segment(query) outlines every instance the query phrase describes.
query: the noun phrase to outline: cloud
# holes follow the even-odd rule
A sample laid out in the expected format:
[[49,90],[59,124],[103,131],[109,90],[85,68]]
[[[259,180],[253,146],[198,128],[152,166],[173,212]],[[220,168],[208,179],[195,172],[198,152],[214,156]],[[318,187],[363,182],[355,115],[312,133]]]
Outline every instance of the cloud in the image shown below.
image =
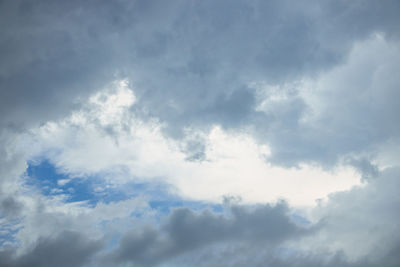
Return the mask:
[[[133,74],[132,81],[137,84],[137,93],[140,104],[137,108],[144,106],[149,113],[167,122],[166,132],[175,137],[181,137],[183,128],[189,126],[207,129],[210,124],[219,124],[226,128],[249,126],[257,127],[259,132],[283,133],[289,124],[293,131],[305,131],[300,127],[295,127],[307,107],[303,99],[299,98],[284,102],[280,108],[285,114],[265,114],[255,110],[255,93],[248,84],[254,82],[264,82],[270,85],[275,85],[313,77],[345,62],[355,42],[366,39],[375,32],[395,34],[395,17],[388,17],[385,23],[374,20],[371,13],[390,14],[385,8],[399,8],[394,1],[376,8],[372,2],[354,3],[347,5],[341,2],[332,2],[314,3],[314,9],[301,2],[294,6],[284,1],[258,2],[247,3],[238,1],[226,6],[222,3],[213,7],[214,2],[205,1],[200,4],[187,4],[184,14],[179,13],[180,9],[174,6],[162,15],[159,23],[150,24],[160,33],[160,39],[155,38],[149,31],[140,42],[157,47],[159,52],[143,57],[140,48],[136,59],[140,62],[140,74]],[[282,158],[284,151],[279,150],[275,161],[292,165],[305,159],[299,159],[304,156],[317,160],[319,156],[301,154],[293,161]],[[146,16],[157,12],[157,4],[147,10]],[[310,146],[303,140],[294,150]],[[219,15],[219,8],[224,8],[224,16]],[[315,148],[315,153],[323,153],[322,149]],[[266,136],[264,140],[271,141],[272,137]],[[308,133],[313,130],[308,127],[304,130]],[[147,77],[147,67],[152,70]],[[346,25],[358,25],[353,28]]]
[[[217,233],[209,235],[208,226],[213,225],[214,219],[202,220],[207,216],[198,216],[196,221],[193,216],[175,216],[173,213],[167,222],[181,221],[172,218],[185,218],[184,222],[193,227],[186,228],[187,224],[175,224],[181,226],[179,232],[185,241],[196,240],[193,236],[197,225],[203,225],[198,229],[202,229],[200,241],[210,236],[214,242],[208,242],[191,250],[187,249],[184,253],[162,260],[158,266],[194,265],[199,266],[269,266],[278,267],[282,266],[299,267],[307,266],[344,267],[360,267],[397,266],[400,260],[398,252],[400,241],[398,221],[399,214],[393,210],[400,202],[397,190],[399,182],[399,168],[393,168],[383,172],[367,185],[355,187],[351,190],[336,193],[331,195],[327,201],[322,202],[318,208],[313,209],[308,217],[313,221],[304,235],[283,235],[282,242],[272,242],[272,246],[268,245],[268,235],[269,231],[282,234],[281,230],[288,233],[292,231],[278,223],[278,232],[263,224],[269,219],[262,216],[263,212],[251,212],[241,205],[240,210],[245,212],[229,218],[243,222],[250,227],[244,229],[251,235],[242,236],[240,229],[230,232],[230,224],[226,225],[223,220],[219,220]],[[151,253],[159,237],[163,235],[153,230],[152,234],[153,240],[148,246]],[[143,240],[132,234],[129,238],[138,242]],[[143,266],[151,266],[150,262],[142,262]],[[167,238],[171,233],[166,231]],[[229,236],[223,236],[229,231]],[[192,230],[187,234],[186,229]],[[136,261],[144,260],[139,257]],[[188,238],[183,237],[184,232]],[[215,241],[220,236],[219,242]],[[190,248],[191,242],[186,247]],[[132,260],[137,259],[133,255]]]
[[[12,132],[6,130],[2,131],[0,130],[0,227],[2,230],[0,236],[7,235],[5,236],[11,235],[15,230],[14,223],[15,225],[15,220],[19,218],[23,212],[23,204],[19,196],[20,191],[19,180],[19,176],[26,170],[25,153],[15,148],[18,146],[18,137],[14,136]],[[1,244],[7,241],[0,239]]]
[[6,1],[1,3],[2,22],[7,26],[0,36],[1,47],[0,52],[4,59],[0,66],[0,111],[2,115],[0,122],[1,127],[9,127],[19,130],[28,128],[52,119],[56,119],[69,113],[72,108],[80,106],[82,100],[109,80],[114,70],[108,68],[109,53],[104,53],[104,45],[90,37],[88,31],[90,22],[86,20],[85,26],[79,27],[77,11],[79,7],[73,4],[66,4],[61,1],[52,3],[41,1],[34,4],[21,1],[12,2]]
[[[317,161],[327,165],[334,164],[343,151],[331,149],[325,152],[323,142],[314,137],[314,125],[301,125],[299,121],[307,110],[307,102],[300,97],[281,103],[276,112],[268,114],[256,110],[256,94],[249,84],[260,81],[273,86],[315,77],[345,62],[355,43],[368,39],[372,35],[379,33],[390,42],[397,42],[399,33],[397,11],[400,7],[396,1],[387,1],[378,5],[372,1],[354,1],[350,3],[339,1],[301,1],[294,4],[287,1],[254,1],[214,2],[172,1],[165,3],[156,0],[145,3],[126,1],[96,3],[88,2],[84,4],[40,1],[34,4],[15,1],[2,3],[2,19],[8,26],[1,38],[3,59],[0,68],[2,125],[16,128],[27,127],[65,116],[74,108],[81,106],[90,94],[117,78],[128,78],[135,86],[138,104],[132,107],[132,111],[145,118],[154,117],[165,124],[164,133],[180,139],[188,126],[207,131],[216,123],[227,129],[247,127],[255,127],[264,142],[273,142],[274,162],[290,167],[304,161]],[[342,136],[333,136],[331,141],[333,146],[351,144],[351,140],[342,140]],[[317,128],[317,137],[324,134]],[[342,105],[347,106],[340,98],[336,98]],[[284,147],[284,143],[291,144],[292,148]]]
[[40,239],[37,242],[30,251],[24,254],[16,256],[14,251],[10,250],[2,251],[0,254],[0,265],[5,266],[14,267],[33,266],[31,267],[72,266],[82,266],[90,261],[90,260],[103,246],[102,240],[92,240],[76,232],[62,232],[57,236],[52,238]]
[[[314,205],[316,199],[321,198],[334,191],[347,189],[359,182],[360,176],[348,167],[340,166],[333,170],[327,171],[315,166],[304,164],[295,169],[287,169],[269,164],[264,160],[270,156],[269,147],[258,143],[246,132],[225,131],[220,127],[215,127],[206,133],[188,129],[182,142],[166,137],[162,134],[162,124],[158,122],[147,122],[129,112],[130,105],[122,106],[119,102],[132,94],[129,87],[121,86],[116,81],[117,86],[100,92],[94,98],[100,95],[103,102],[99,103],[95,101],[82,110],[74,112],[71,116],[57,122],[50,122],[32,131],[35,137],[31,138],[32,147],[38,147],[31,157],[47,160],[57,167],[60,172],[73,177],[94,177],[118,188],[124,187],[131,182],[162,183],[170,187],[165,190],[188,199],[202,201],[220,202],[223,195],[239,195],[247,203],[274,201],[282,197],[294,205]],[[188,162],[188,156],[193,157]]]
[[314,237],[314,242],[308,243],[316,248],[324,244],[328,244],[327,246],[332,250],[341,250],[348,257],[352,260],[366,259],[372,261],[378,261],[385,258],[385,255],[398,246],[400,239],[400,235],[398,235],[399,225],[394,222],[398,221],[399,214],[393,210],[400,202],[397,189],[399,182],[399,167],[384,170],[380,175],[376,177],[363,187],[356,187],[351,190],[332,194],[326,203],[322,202],[320,206],[313,211],[315,216],[321,219],[323,223],[320,233]]
[[0,214],[6,217],[13,217],[20,213],[21,209],[21,204],[15,199],[10,196],[6,196],[8,197],[2,199],[0,205]]
[[377,35],[365,41],[356,43],[353,48],[346,63],[331,70],[319,76],[316,80],[307,82],[298,91],[309,110],[304,115],[298,126],[289,130],[288,134],[273,136],[275,132],[281,133],[278,128],[272,134],[270,145],[276,161],[289,162],[312,160],[319,156],[319,162],[324,163],[335,162],[342,157],[355,157],[356,161],[362,158],[375,160],[378,148],[390,140],[398,138],[400,132],[393,116],[398,112],[398,106],[392,101],[398,98],[398,92],[399,80],[393,77],[400,63],[400,53],[398,43],[390,43],[381,36]]
[[[0,35],[0,243],[0,266],[74,266],[106,263],[117,264],[227,266],[397,266],[399,261],[398,209],[399,107],[399,0],[378,2],[371,0],[281,1],[182,1],[56,1],[41,0],[33,2],[17,1],[0,1],[0,24],[5,25]],[[119,202],[97,203],[93,208],[82,202],[67,203],[62,196],[40,194],[27,184],[27,161],[46,159],[73,179],[97,174],[103,183],[123,187],[132,179],[149,182],[167,182],[184,201],[192,199],[217,203],[224,194],[241,195],[245,203],[271,202],[282,196],[288,198],[292,208],[283,203],[248,206],[233,205],[228,213],[200,212],[183,207],[163,217],[143,199],[126,199]],[[333,193],[314,208],[309,207],[314,199]],[[355,167],[363,177],[363,184],[350,188],[360,180],[350,169]],[[305,217],[302,227],[288,214]]]
[[172,212],[162,226],[158,229],[150,228],[146,228],[139,231],[136,229],[124,236],[121,240],[119,247],[109,256],[109,260],[119,263],[128,262],[136,263],[148,266],[165,261],[184,253],[214,244],[224,242],[237,242],[254,243],[262,245],[273,245],[278,244],[288,238],[294,238],[306,234],[309,230],[300,227],[291,221],[288,215],[288,209],[286,204],[282,202],[272,206],[268,205],[258,206],[252,209],[244,206],[234,206],[230,207],[229,215],[215,214],[209,211],[205,211],[198,213],[186,208],[177,209]]
[[[92,263],[117,266],[136,264],[140,266],[169,266],[194,264],[198,266],[260,266],[267,264],[278,267],[283,266],[301,267],[306,266],[345,266],[349,267],[368,266],[396,266],[399,260],[398,253],[398,246],[400,238],[397,224],[398,215],[394,210],[400,200],[397,193],[399,171],[397,167],[380,172],[380,176],[363,185],[355,187],[351,190],[335,193],[317,207],[302,214],[312,221],[305,223],[296,222],[293,212],[283,201],[274,205],[241,205],[231,201],[224,213],[217,213],[206,210],[196,211],[185,207],[176,209],[161,219],[161,223],[144,219],[149,215],[128,220],[122,219],[140,206],[140,200],[128,200],[123,202],[108,204],[100,204],[93,208],[89,208],[60,205],[48,200],[40,205],[37,212],[30,212],[26,222],[27,229],[21,232],[20,237],[31,238],[32,242],[19,254],[3,249],[1,259],[6,266],[24,266],[25,261],[40,262],[41,266],[48,263],[40,257],[47,251],[64,246],[55,244],[64,239],[56,237],[64,228],[77,233],[70,239],[84,245],[82,249],[87,252],[88,257],[77,258],[75,266],[84,265],[94,255]],[[85,250],[85,244],[97,244],[76,237],[80,232],[97,239],[117,233],[123,237],[108,250]],[[90,225],[99,225],[101,221],[100,234]],[[131,223],[140,219],[141,223]],[[97,256],[93,253],[102,251]],[[72,255],[73,251],[66,254]]]

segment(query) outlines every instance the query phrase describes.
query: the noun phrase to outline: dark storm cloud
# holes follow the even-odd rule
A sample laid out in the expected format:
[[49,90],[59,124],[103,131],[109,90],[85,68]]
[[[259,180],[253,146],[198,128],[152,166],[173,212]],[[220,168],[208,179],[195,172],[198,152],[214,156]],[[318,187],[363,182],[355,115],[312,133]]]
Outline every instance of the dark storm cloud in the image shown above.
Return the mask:
[[14,250],[7,250],[0,252],[0,265],[6,267],[46,267],[61,266],[59,267],[68,266],[83,266],[90,261],[91,257],[102,248],[103,245],[101,241],[93,241],[76,232],[64,232],[53,238],[45,238],[39,239],[31,250],[19,256],[16,256]]
[[293,239],[311,231],[298,226],[291,221],[287,213],[288,209],[285,203],[280,203],[274,206],[265,205],[252,208],[241,206],[231,206],[229,215],[215,214],[209,211],[205,211],[198,213],[186,208],[177,209],[172,212],[164,224],[157,229],[151,227],[140,230],[136,229],[124,236],[120,242],[119,246],[107,260],[119,263],[129,262],[147,266],[153,265],[194,250],[224,242],[230,242],[234,244],[239,242],[258,244],[261,246],[270,246],[278,244],[288,238]]

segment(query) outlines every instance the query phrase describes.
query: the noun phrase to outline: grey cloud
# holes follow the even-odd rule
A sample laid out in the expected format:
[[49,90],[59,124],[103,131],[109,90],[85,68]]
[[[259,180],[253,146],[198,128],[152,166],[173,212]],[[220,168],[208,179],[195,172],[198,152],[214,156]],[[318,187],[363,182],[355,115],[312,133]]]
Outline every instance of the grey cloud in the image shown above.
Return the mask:
[[63,232],[53,238],[39,239],[30,251],[28,251],[21,255],[17,256],[14,250],[5,250],[0,253],[0,265],[10,267],[22,267],[27,266],[32,267],[75,266],[84,266],[90,262],[92,256],[103,247],[103,241],[91,240],[76,232]]
[[375,178],[379,176],[379,170],[377,166],[374,164],[370,162],[372,161],[366,158],[357,159],[353,158],[349,158],[349,164],[353,166],[361,173],[362,177],[362,179],[367,181],[371,179]]
[[19,202],[14,198],[10,196],[8,196],[0,200],[0,217],[4,216],[7,217],[11,217],[11,218],[15,217],[20,214],[22,208],[22,204]]
[[206,147],[204,140],[201,139],[201,137],[196,137],[199,139],[192,139],[186,140],[183,144],[182,151],[184,151],[186,155],[187,155],[186,160],[191,161],[202,161],[206,159],[206,155],[205,151]]
[[[304,267],[308,266],[339,267],[356,267],[367,266],[369,267],[381,265],[369,265],[366,261],[350,263],[341,253],[333,253],[329,252],[322,254],[308,254],[302,255],[296,252],[290,252],[290,250],[272,248],[268,247],[246,246],[237,246],[228,245],[224,246],[209,248],[203,251],[194,253],[185,257],[179,258],[174,261],[170,264],[165,264],[160,266],[188,266],[192,265],[202,267],[219,267],[223,266],[238,267],[243,266],[260,267],[264,266],[273,267]],[[285,253],[290,255],[285,257]]]
[[[398,119],[395,114],[400,112],[395,102],[399,97],[399,80],[395,74],[400,62],[400,52],[398,42],[391,43],[379,38],[372,38],[356,46],[350,56],[347,63],[333,70],[320,75],[315,85],[305,85],[309,86],[315,86],[312,97],[316,99],[321,108],[313,110],[309,106],[306,98],[294,95],[280,102],[282,107],[277,106],[272,112],[279,114],[277,123],[272,124],[260,133],[263,140],[268,140],[272,153],[270,160],[274,163],[291,166],[299,162],[316,161],[325,166],[331,166],[337,163],[338,159],[346,160],[354,158],[350,164],[365,172],[366,161],[362,170],[355,161],[362,159],[370,161],[368,165],[375,158],[380,146],[392,140],[397,140],[400,133]],[[314,112],[318,113],[312,120],[301,120]],[[280,110],[288,112],[281,115]],[[297,105],[292,105],[293,101],[297,101]]]
[[[47,1],[41,1],[34,3],[22,1],[1,1],[1,21],[3,30],[0,39],[0,52],[2,59],[0,66],[0,126],[20,129],[36,125],[67,114],[71,109],[79,106],[81,99],[86,97],[92,90],[97,90],[112,78],[114,70],[107,68],[111,62],[110,53],[104,53],[105,47],[101,40],[96,40],[89,32],[92,23],[97,27],[101,27],[100,21],[94,22],[92,16],[83,21],[85,16],[80,16],[79,10],[90,8],[80,5],[75,1],[67,2],[59,1],[55,2]],[[96,16],[101,16],[101,8]],[[78,26],[82,23],[82,27]]]
[[398,245],[400,241],[399,228],[399,214],[396,209],[400,202],[398,191],[400,172],[399,167],[383,170],[375,179],[369,180],[367,184],[363,187],[356,187],[350,191],[334,193],[330,197],[330,201],[316,208],[314,212],[324,219],[323,226],[320,233],[320,238],[335,238],[335,244],[351,255],[363,255],[368,258],[372,259],[379,258]]
[[[396,209],[400,203],[400,198],[398,193],[400,172],[400,168],[391,168],[383,171],[377,176],[366,184],[348,191],[340,192],[331,195],[327,201],[322,203],[313,210],[313,214],[321,220],[313,227],[314,231],[294,242],[288,237],[289,242],[279,246],[258,245],[250,242],[246,243],[222,242],[218,244],[210,244],[165,262],[160,266],[243,266],[300,267],[313,266],[336,267],[361,267],[398,266],[400,262],[399,250],[400,246],[399,223],[400,216]],[[250,216],[241,216],[240,218],[247,218]],[[244,237],[239,240],[246,240]],[[259,222],[263,220],[254,220]]]
[[0,218],[4,220],[0,224],[17,218],[22,211],[23,205],[18,198],[18,189],[15,185],[18,181],[18,177],[26,170],[26,164],[24,154],[15,150],[16,139],[13,131],[1,130],[0,128]]
[[[61,253],[52,252],[53,258],[42,261],[45,251],[53,249],[61,251],[69,242],[83,245],[75,248],[83,253],[75,256],[76,262],[70,264],[78,266],[92,263],[96,265],[113,266],[252,266],[292,267],[314,266],[337,267],[360,267],[397,266],[400,259],[398,255],[400,240],[397,208],[400,202],[398,192],[400,169],[392,168],[380,172],[378,177],[368,180],[368,184],[351,190],[332,194],[326,202],[320,204],[313,212],[315,217],[321,219],[320,223],[304,228],[294,223],[290,218],[287,205],[282,202],[274,206],[268,205],[260,205],[251,207],[232,204],[227,212],[220,214],[209,211],[196,212],[187,208],[176,209],[157,227],[134,228],[121,239],[118,246],[108,256],[98,255],[90,263],[90,258],[102,249],[99,241],[89,241],[78,234],[64,234],[59,237],[39,240],[33,248],[20,257],[16,257],[12,251],[3,251],[0,256],[1,263],[6,266],[25,266],[25,262],[36,263],[40,266],[49,266],[66,255],[73,255],[74,250]],[[54,219],[61,223],[68,219],[54,214]],[[39,221],[44,219],[42,215],[38,215]]]
[[[199,260],[205,266],[235,266],[269,264],[274,266],[397,266],[399,261],[398,196],[398,169],[378,173],[370,161],[374,151],[381,143],[399,137],[398,108],[399,91],[398,66],[399,18],[400,2],[396,0],[378,1],[207,1],[1,1],[0,70],[0,208],[2,213],[13,218],[19,214],[19,202],[6,185],[25,170],[24,155],[11,154],[7,148],[15,141],[6,128],[25,129],[68,114],[72,109],[80,107],[88,96],[115,78],[130,78],[138,100],[131,111],[142,116],[158,117],[166,125],[165,132],[176,138],[184,137],[184,127],[191,127],[205,131],[217,123],[230,130],[250,126],[261,142],[268,142],[272,150],[272,163],[292,166],[302,162],[317,161],[326,165],[334,165],[341,156],[355,156],[351,163],[370,177],[379,175],[379,179],[369,179],[365,189],[359,188],[332,196],[330,204],[319,211],[325,219],[321,229],[312,236],[325,237],[325,244],[338,244],[343,253],[364,249],[369,240],[384,245],[372,248],[371,256],[351,263],[345,256],[320,254],[289,257],[287,261],[271,255],[277,244],[302,234],[303,230],[287,219],[285,205],[265,206],[251,210],[234,206],[229,216],[194,212],[187,209],[176,210],[160,228],[149,228],[128,233],[108,260],[121,263],[134,262],[145,265],[156,264],[189,254],[204,249],[220,247],[222,255],[232,258],[208,257]],[[255,111],[258,99],[249,82],[262,81],[269,85],[279,85],[305,78],[318,78],[349,61],[348,54],[354,46],[377,32],[390,44],[361,56],[367,58],[385,55],[375,61],[365,62],[330,77],[323,85],[326,93],[319,95],[324,111],[317,120],[307,123],[300,121],[309,110],[306,100],[296,93],[270,107],[271,112]],[[54,238],[40,239],[32,249],[18,258],[11,249],[0,252],[0,264],[7,266],[77,266],[85,264],[102,247],[98,241],[91,241],[76,233],[66,232]],[[204,159],[204,145],[194,141],[187,144],[189,159]],[[62,225],[64,218],[56,217],[52,225]],[[45,219],[38,211],[37,216],[38,225]],[[260,254],[260,247],[269,249]],[[231,247],[240,242],[237,249]]]
[[150,266],[164,262],[183,254],[206,247],[225,242],[229,242],[233,244],[242,242],[256,244],[260,246],[272,246],[280,243],[289,238],[293,239],[309,232],[313,230],[299,227],[291,221],[287,213],[288,209],[285,203],[280,203],[274,206],[267,205],[259,206],[252,209],[244,206],[232,206],[229,215],[223,214],[215,214],[209,211],[205,211],[198,213],[186,208],[177,209],[170,214],[166,222],[157,229],[153,228],[139,229],[134,230],[123,237],[118,248],[107,259],[112,262],[136,264],[146,266]]
[[[132,110],[138,114],[157,117],[166,124],[165,133],[180,139],[186,126],[204,130],[218,123],[227,129],[253,125],[256,129],[256,134],[271,142],[275,156],[272,160],[280,164],[293,165],[306,160],[334,162],[343,151],[333,149],[339,141],[351,145],[351,140],[341,140],[339,135],[331,138],[332,147],[325,153],[323,134],[310,127],[295,127],[307,107],[297,101],[292,109],[291,103],[286,103],[284,116],[280,117],[255,111],[255,91],[248,87],[249,82],[262,81],[274,85],[320,74],[344,62],[355,42],[366,39],[374,32],[382,32],[388,39],[396,41],[399,35],[398,1],[387,1],[377,4],[373,1],[267,1],[176,1],[159,1],[106,1],[82,3],[78,1],[39,1],[34,4],[21,1],[2,1],[1,23],[6,26],[0,38],[0,51],[3,59],[0,66],[0,99],[1,124],[19,129],[65,115],[72,109],[78,107],[90,93],[104,86],[113,79],[127,76],[133,83],[138,100]],[[293,143],[290,149],[285,143]]]
[[[225,5],[221,2],[216,4],[205,1],[200,4],[190,5],[185,10],[185,14],[180,14],[175,17],[176,21],[160,19],[159,31],[169,34],[169,38],[163,38],[162,58],[158,54],[151,58],[136,57],[139,62],[143,61],[139,75],[135,76],[141,101],[146,107],[150,107],[151,113],[169,123],[170,131],[174,133],[184,126],[214,123],[218,123],[224,126],[237,126],[254,123],[254,117],[261,115],[254,110],[253,92],[239,89],[245,87],[249,81],[262,80],[274,84],[312,74],[342,62],[354,41],[364,38],[377,29],[375,23],[366,23],[366,17],[370,11],[367,4],[360,5],[359,10],[356,4],[350,7],[332,2],[314,3],[318,8],[311,8],[303,3],[298,3],[294,6],[284,1],[258,2],[246,3],[239,1]],[[348,33],[348,27],[342,24],[342,20],[357,20],[358,16],[363,17],[359,23],[365,30]],[[267,126],[272,123],[266,116],[256,122]],[[231,96],[243,96],[240,101],[230,101]],[[153,71],[143,73],[149,64]],[[219,13],[221,9],[225,9],[223,16]],[[171,60],[173,56],[177,56],[176,61]],[[339,21],[338,16],[344,16]]]

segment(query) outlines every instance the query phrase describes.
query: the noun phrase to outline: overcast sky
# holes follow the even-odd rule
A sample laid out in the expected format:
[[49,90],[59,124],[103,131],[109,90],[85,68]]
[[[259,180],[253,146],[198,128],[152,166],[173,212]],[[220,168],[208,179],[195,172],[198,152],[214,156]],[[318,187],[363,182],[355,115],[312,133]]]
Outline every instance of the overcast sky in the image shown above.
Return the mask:
[[264,0],[199,0],[31,1],[7,0],[0,3],[0,266],[20,267],[89,266],[172,266],[363,267],[394,267],[400,265],[400,53],[400,1],[396,0]]

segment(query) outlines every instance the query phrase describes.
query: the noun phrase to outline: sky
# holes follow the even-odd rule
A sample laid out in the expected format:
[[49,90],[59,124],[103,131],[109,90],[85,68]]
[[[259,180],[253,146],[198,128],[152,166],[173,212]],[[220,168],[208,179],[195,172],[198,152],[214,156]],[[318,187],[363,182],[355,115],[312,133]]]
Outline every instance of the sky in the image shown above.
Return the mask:
[[290,267],[394,267],[400,265],[400,82],[400,2],[396,0],[375,1],[371,0],[192,0],[38,1],[4,0],[0,5],[0,266],[11,267],[95,266],[146,267],[198,266],[203,267],[245,266]]

